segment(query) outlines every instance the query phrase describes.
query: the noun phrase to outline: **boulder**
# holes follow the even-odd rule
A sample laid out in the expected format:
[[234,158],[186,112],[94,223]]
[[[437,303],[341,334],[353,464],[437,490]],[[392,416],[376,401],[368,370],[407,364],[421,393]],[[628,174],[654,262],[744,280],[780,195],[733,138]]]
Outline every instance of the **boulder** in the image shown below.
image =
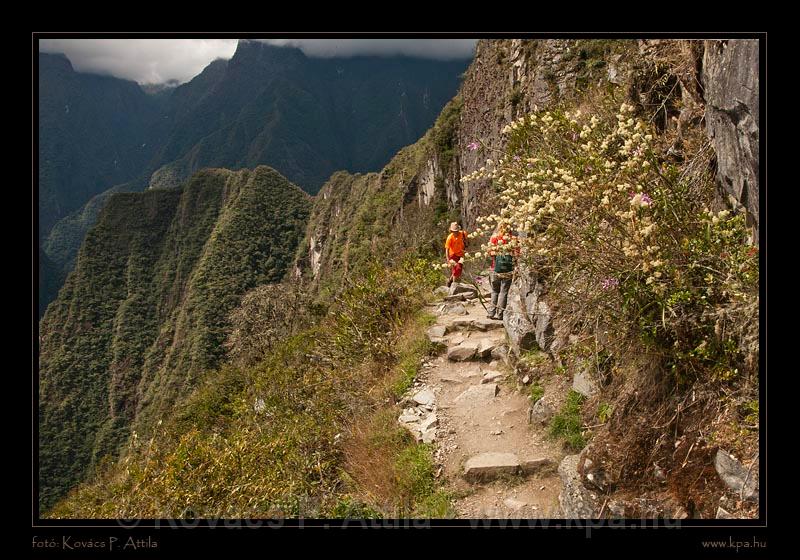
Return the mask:
[[436,414],[430,414],[425,418],[421,420],[419,424],[420,430],[424,432],[430,429],[430,428],[434,428],[438,426],[438,418]]
[[503,503],[506,507],[514,511],[517,511],[528,505],[526,502],[521,501],[514,498],[508,498],[503,501]]
[[498,345],[497,341],[489,339],[480,339],[476,353],[476,355],[482,358],[486,358],[490,357],[492,352]]
[[474,286],[468,284],[460,283],[454,283],[450,289],[450,295],[455,295],[464,294],[468,298],[477,297],[477,291]]
[[587,398],[595,395],[598,391],[598,387],[596,383],[593,379],[588,368],[583,368],[574,375],[572,389]]
[[442,296],[446,296],[449,295],[450,291],[448,287],[444,286],[439,286],[434,290],[434,294]]
[[717,510],[715,515],[716,519],[730,519],[735,518],[729,512],[720,506],[719,506]]
[[579,458],[579,454],[564,457],[558,468],[563,487],[559,495],[559,501],[564,519],[592,519],[597,517],[599,508],[597,496],[583,485],[577,468]]
[[551,311],[543,299],[543,286],[534,275],[522,268],[511,286],[508,297],[507,306],[508,312],[504,313],[503,322],[513,349],[518,356],[523,351],[539,348],[545,351],[549,348],[553,338],[553,328],[551,322]]
[[453,329],[468,329],[473,326],[474,320],[466,318],[462,318],[460,319],[454,319],[451,323]]
[[442,314],[463,315],[467,315],[468,311],[463,303],[445,303],[439,306],[438,312]]
[[549,424],[555,413],[555,411],[551,404],[541,398],[535,402],[531,409],[529,418],[531,423],[535,425],[539,425],[543,426]]
[[427,330],[427,335],[429,339],[433,342],[437,342],[441,340],[445,336],[446,332],[446,326],[442,325],[434,325]]
[[512,453],[486,452],[472,457],[465,462],[463,475],[466,480],[473,481],[481,481],[490,480],[503,475],[514,475],[519,473],[520,467],[520,462],[518,457]]
[[475,343],[466,342],[449,348],[447,355],[449,360],[458,361],[465,361],[473,358],[478,350],[478,345]]
[[412,396],[412,401],[424,406],[427,405],[433,405],[435,402],[435,395],[430,389],[426,388],[419,391]]
[[759,498],[758,491],[758,482],[753,471],[746,468],[736,459],[728,453],[720,449],[716,453],[714,461],[714,466],[720,477],[729,489],[740,495],[746,500],[758,502]]

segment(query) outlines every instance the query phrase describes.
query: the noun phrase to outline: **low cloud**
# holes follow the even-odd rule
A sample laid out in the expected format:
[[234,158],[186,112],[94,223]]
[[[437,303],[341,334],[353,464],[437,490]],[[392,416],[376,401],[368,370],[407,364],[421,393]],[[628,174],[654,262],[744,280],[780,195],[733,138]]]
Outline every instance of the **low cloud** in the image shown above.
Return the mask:
[[[228,59],[234,54],[238,39],[39,39],[40,52],[63,53],[68,57],[76,71],[109,75],[138,82],[142,84],[155,84],[175,80],[181,83],[188,81],[198,74],[212,61],[217,58]],[[347,57],[361,55],[389,56],[400,55],[444,60],[468,58],[472,56],[476,39],[264,39],[260,40],[275,45],[289,45],[298,47],[309,57]]]
[[106,74],[145,84],[163,83],[170,80],[188,81],[198,74],[215,58],[230,58],[236,49],[236,39],[40,39],[39,50],[43,52],[56,53],[64,53],[78,72],[89,72],[97,74]]
[[347,57],[361,55],[392,56],[401,55],[424,58],[447,60],[471,58],[477,39],[266,39],[261,41],[277,45],[290,45],[299,47],[307,56],[320,57]]

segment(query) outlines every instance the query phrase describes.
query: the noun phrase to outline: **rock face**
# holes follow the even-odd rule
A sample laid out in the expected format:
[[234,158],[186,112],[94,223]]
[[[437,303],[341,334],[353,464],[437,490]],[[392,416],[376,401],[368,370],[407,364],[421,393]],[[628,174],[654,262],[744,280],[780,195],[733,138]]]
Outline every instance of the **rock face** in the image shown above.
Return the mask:
[[719,475],[727,487],[743,497],[744,499],[757,502],[759,500],[758,489],[758,482],[754,472],[746,468],[736,459],[726,452],[720,449],[715,455],[714,464]]
[[[491,146],[501,146],[505,140],[500,131],[507,122],[532,110],[534,106],[543,107],[552,105],[574,89],[575,79],[574,65],[566,63],[565,57],[575,46],[576,41],[556,39],[543,41],[514,39],[508,40],[478,41],[473,62],[465,75],[461,92],[464,101],[458,133],[458,144],[463,147],[479,138]],[[491,192],[486,179],[456,186],[447,196],[452,203],[460,203],[462,216],[468,229],[474,227],[476,217],[485,213]],[[484,165],[487,155],[483,150],[467,151],[461,150],[459,164],[461,176],[471,173]]]
[[559,496],[559,500],[564,518],[592,519],[597,516],[599,507],[596,495],[585,487],[582,482],[577,468],[580,455],[576,454],[564,458],[559,466],[558,471],[562,481],[563,487]]
[[755,229],[754,242],[758,244],[759,192],[759,50],[758,40],[735,40],[705,41],[702,79],[705,90],[707,132],[713,143],[718,163],[717,180],[721,189],[746,208],[749,222]]
[[552,312],[543,297],[543,286],[535,276],[524,270],[515,279],[509,291],[507,307],[509,312],[504,314],[504,323],[513,349],[518,355],[521,351],[539,348],[543,350],[549,350],[553,340]]

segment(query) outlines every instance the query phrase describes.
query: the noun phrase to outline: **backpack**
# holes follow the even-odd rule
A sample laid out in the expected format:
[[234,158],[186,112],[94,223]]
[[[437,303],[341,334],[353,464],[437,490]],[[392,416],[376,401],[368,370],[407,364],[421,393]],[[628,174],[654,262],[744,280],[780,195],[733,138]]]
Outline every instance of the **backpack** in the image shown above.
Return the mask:
[[494,271],[498,273],[502,273],[511,272],[513,269],[513,255],[497,255],[495,258],[495,266]]

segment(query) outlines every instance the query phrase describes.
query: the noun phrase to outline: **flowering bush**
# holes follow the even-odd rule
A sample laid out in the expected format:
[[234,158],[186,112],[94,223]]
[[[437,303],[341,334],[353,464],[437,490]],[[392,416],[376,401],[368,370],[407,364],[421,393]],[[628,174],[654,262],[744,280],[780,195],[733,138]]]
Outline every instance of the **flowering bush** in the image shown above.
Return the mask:
[[608,108],[592,115],[560,110],[529,113],[506,126],[502,131],[507,137],[507,148],[474,173],[461,180],[491,179],[501,211],[478,219],[477,237],[486,235],[502,221],[515,233],[503,246],[484,244],[480,250],[519,254],[520,264],[550,282],[550,293],[576,329],[603,324],[618,342],[648,343],[652,349],[670,349],[668,362],[679,375],[710,369],[735,373],[742,358],[740,341],[731,341],[732,331],[719,324],[757,312],[758,271],[757,250],[748,244],[748,232],[742,215],[707,210],[715,199],[713,181],[709,172],[690,173],[691,165],[681,167],[661,161],[657,141],[648,124],[634,117],[635,107],[624,102],[618,111]]

